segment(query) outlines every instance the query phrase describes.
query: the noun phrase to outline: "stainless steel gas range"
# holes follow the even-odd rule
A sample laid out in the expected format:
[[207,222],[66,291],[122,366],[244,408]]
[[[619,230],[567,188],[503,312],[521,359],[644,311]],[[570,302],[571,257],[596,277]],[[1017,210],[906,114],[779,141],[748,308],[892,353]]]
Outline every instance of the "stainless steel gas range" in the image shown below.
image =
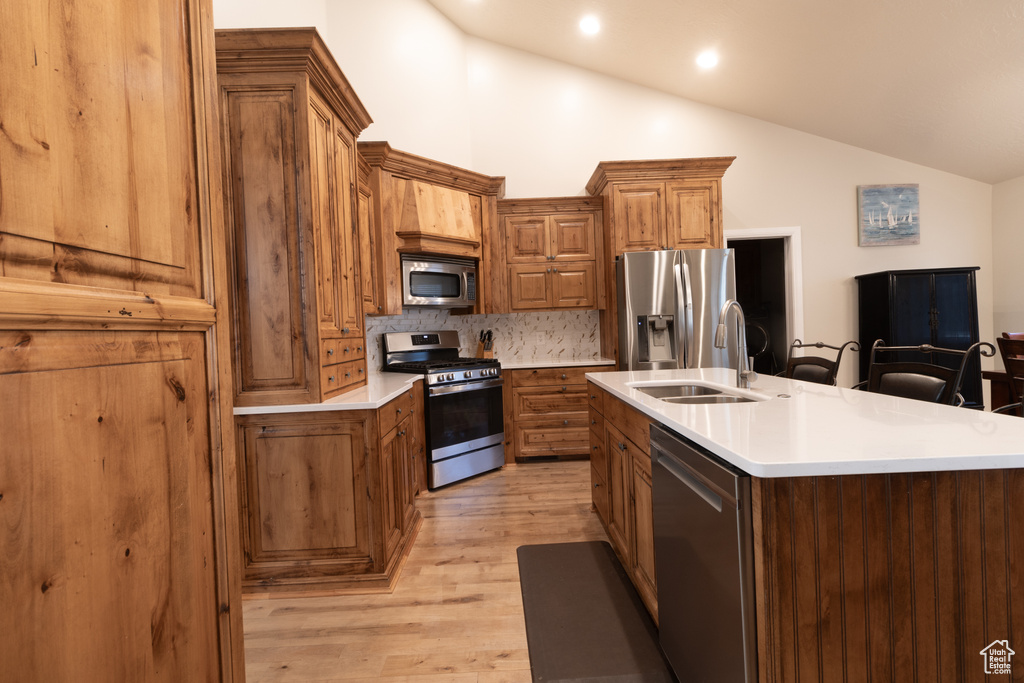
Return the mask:
[[498,360],[459,357],[459,332],[453,331],[386,333],[382,335],[384,371],[424,374],[425,421],[428,469],[428,487],[432,490],[501,467],[504,462],[504,437],[502,395],[503,380]]

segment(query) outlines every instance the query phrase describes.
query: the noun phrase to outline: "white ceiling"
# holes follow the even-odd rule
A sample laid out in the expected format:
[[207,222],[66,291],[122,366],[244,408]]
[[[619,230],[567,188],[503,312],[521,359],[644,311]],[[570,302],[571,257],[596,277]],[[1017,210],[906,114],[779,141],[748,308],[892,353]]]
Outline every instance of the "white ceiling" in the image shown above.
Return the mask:
[[[436,8],[468,34],[725,109],[991,184],[1024,175],[1024,0],[587,0],[428,0]],[[720,53],[719,67],[704,73],[694,64],[697,53],[712,46]],[[600,34],[588,38],[577,29],[583,15],[595,14],[603,24]]]

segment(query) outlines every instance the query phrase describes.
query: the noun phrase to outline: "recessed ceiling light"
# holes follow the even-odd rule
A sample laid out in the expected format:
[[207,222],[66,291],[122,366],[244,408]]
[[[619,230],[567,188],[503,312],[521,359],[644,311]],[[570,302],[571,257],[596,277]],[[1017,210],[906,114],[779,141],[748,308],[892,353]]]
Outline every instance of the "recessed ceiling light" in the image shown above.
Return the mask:
[[579,27],[582,32],[588,35],[596,35],[600,30],[600,22],[594,15],[586,15],[580,22]]
[[713,50],[706,50],[698,55],[696,61],[699,66],[704,69],[710,69],[716,66],[719,60],[717,53]]

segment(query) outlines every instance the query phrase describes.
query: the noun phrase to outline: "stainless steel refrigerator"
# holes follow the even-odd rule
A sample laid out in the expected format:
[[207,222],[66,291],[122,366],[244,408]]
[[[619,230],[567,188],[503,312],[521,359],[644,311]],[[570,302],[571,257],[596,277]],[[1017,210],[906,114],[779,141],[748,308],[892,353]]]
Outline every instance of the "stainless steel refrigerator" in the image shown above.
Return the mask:
[[727,349],[714,348],[714,337],[721,309],[726,300],[735,298],[735,257],[733,249],[695,249],[634,252],[623,253],[616,261],[620,368],[624,370],[647,370],[677,368],[734,367],[736,345],[734,320],[728,320]]

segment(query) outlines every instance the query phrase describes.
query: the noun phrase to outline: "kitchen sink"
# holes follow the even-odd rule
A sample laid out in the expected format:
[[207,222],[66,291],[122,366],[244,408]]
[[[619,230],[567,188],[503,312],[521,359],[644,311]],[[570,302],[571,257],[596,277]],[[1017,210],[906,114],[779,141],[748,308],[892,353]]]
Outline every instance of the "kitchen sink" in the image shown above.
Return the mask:
[[768,400],[769,397],[747,390],[734,388],[729,386],[703,382],[682,381],[650,383],[640,382],[627,384],[639,392],[668,403],[679,404],[724,404],[747,403]]
[[718,393],[720,394],[713,394],[661,397],[660,400],[670,403],[683,404],[708,404],[731,403],[740,403],[755,402],[756,399],[741,396]]
[[722,391],[715,388],[703,385],[691,384],[673,384],[671,385],[641,386],[635,387],[638,391],[659,399],[666,400],[677,398],[689,398],[722,395]]

